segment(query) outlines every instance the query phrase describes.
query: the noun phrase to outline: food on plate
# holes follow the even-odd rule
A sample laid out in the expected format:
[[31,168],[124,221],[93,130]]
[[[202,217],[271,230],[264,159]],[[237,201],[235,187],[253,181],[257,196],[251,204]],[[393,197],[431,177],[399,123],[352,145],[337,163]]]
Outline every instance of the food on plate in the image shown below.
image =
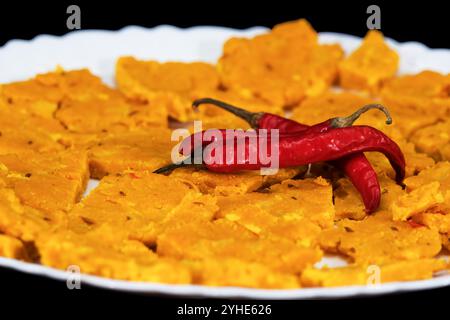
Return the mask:
[[148,128],[142,130],[130,131],[117,134],[103,134],[94,138],[90,137],[82,146],[88,153],[89,162],[91,177],[100,179],[106,175],[119,173],[125,170],[154,170],[171,162],[171,150],[178,141],[171,141],[171,130],[164,128]]
[[135,103],[128,101],[120,94],[115,94],[86,100],[63,100],[55,114],[55,118],[61,122],[61,124],[71,132],[80,133],[125,132],[138,128],[153,127],[166,127],[167,123],[161,120],[167,118],[167,113],[162,109],[150,110],[150,105]]
[[6,235],[0,233],[0,256],[3,257],[16,259],[20,260],[29,261],[28,253],[26,251],[24,243],[16,238]]
[[339,83],[342,88],[349,89],[366,90],[373,93],[377,92],[380,88],[383,82],[395,76],[399,65],[399,55],[385,43],[382,33],[376,30],[370,30],[363,40],[361,46],[353,52],[339,64]]
[[[450,120],[449,75],[428,71],[407,75],[397,75],[399,56],[378,31],[369,32],[359,48],[345,56],[340,44],[322,44],[310,24],[305,19],[281,24],[252,38],[227,39],[217,63],[139,60],[131,56],[119,58],[116,65],[117,88],[109,86],[88,70],[55,70],[26,80],[0,84],[0,256],[106,278],[167,284],[187,284],[275,289],[346,286],[429,279],[450,268],[442,258],[450,249],[450,171],[449,126]],[[259,130],[276,130],[279,135],[280,167],[262,174],[254,169],[267,169],[267,163],[260,157],[255,165],[250,160],[259,148],[250,141],[252,137],[270,144],[277,140]],[[204,155],[203,162],[193,165],[189,163],[196,150],[205,150],[217,141],[234,142],[218,150],[234,156],[220,163],[206,162],[216,154]],[[346,265],[338,268],[326,265],[324,257],[339,256]],[[99,180],[98,185],[85,196],[88,178]],[[219,129],[216,136],[204,140],[210,129]],[[244,163],[235,163],[238,152],[244,153]],[[238,129],[229,136],[226,129]],[[248,134],[247,139],[239,140],[242,133]]]
[[450,120],[447,120],[418,129],[411,137],[411,140],[419,151],[429,154],[432,157],[437,161],[450,161]]
[[162,233],[157,239],[157,251],[161,256],[182,259],[189,259],[200,260],[210,258],[236,258],[248,262],[259,263],[279,272],[294,273],[300,272],[306,267],[311,265],[320,260],[322,253],[318,248],[301,245],[288,239],[262,238],[243,227],[229,220],[220,219],[212,222],[204,223],[201,228],[196,224],[187,224],[172,228]]
[[36,239],[38,235],[46,232],[60,225],[64,225],[66,221],[66,215],[60,211],[50,213],[35,209],[26,205],[22,204],[20,200],[12,189],[2,187],[0,190],[0,233],[10,236],[25,242],[32,243]]
[[117,61],[116,72],[116,80],[121,91],[130,98],[139,101],[149,102],[151,108],[156,109],[155,111],[162,112],[157,109],[162,109],[170,116],[181,121],[185,121],[189,119],[188,115],[190,111],[190,96],[197,90],[212,90],[219,87],[219,80],[217,72],[214,66],[206,63],[197,62],[191,63],[180,63],[176,62],[162,63],[155,61],[144,61],[138,60],[132,57],[122,57]]
[[438,232],[427,228],[426,226],[411,224],[407,222],[393,221],[391,213],[386,211],[380,211],[372,215],[361,221],[355,221],[348,219],[343,219],[337,223],[337,228],[331,228],[323,232],[319,239],[320,245],[326,250],[343,254],[356,263],[380,264],[403,260],[408,260],[434,257],[441,251],[441,240]]
[[339,45],[319,44],[316,33],[305,19],[285,23],[274,27],[272,32],[259,35],[251,39],[243,38],[231,38],[224,44],[222,57],[219,59],[218,66],[219,75],[222,86],[227,89],[237,92],[245,97],[258,97],[270,103],[287,107],[294,106],[306,97],[319,95],[326,90],[335,82],[338,72],[338,65],[343,56],[343,50]]
[[289,289],[298,288],[300,285],[298,277],[292,274],[276,271],[269,267],[259,263],[248,262],[241,259],[226,258],[218,259],[210,258],[212,259],[192,260],[187,260],[184,262],[191,270],[193,279],[193,283],[201,285],[214,286],[224,286],[243,287],[273,289]]
[[[139,240],[149,245],[153,244],[160,230],[164,228],[168,221],[173,224],[202,220],[209,221],[217,209],[214,198],[202,194],[190,183],[145,171],[127,171],[113,175],[110,175],[102,179],[98,187],[94,190],[73,209],[68,215],[69,227],[79,232],[95,229],[103,225],[118,228],[127,233],[128,237]],[[189,216],[185,212],[190,212]]]
[[[367,216],[367,212],[365,209],[364,204],[358,192],[349,180],[348,178],[343,177],[336,180],[334,188],[334,203],[336,212],[336,216],[339,219],[348,218],[354,220],[362,220]],[[404,193],[401,186],[384,173],[378,173],[378,179],[380,183],[381,193],[380,202],[378,210],[388,210],[391,206],[393,201],[397,200],[399,196],[403,195]]]
[[31,115],[27,109],[27,105],[12,105],[5,103],[0,100],[0,125],[1,129],[0,142],[0,154],[16,153],[25,151],[48,152],[63,150],[65,148],[56,141],[64,131],[64,127],[59,122],[54,119]]
[[393,220],[404,221],[413,215],[419,213],[424,212],[444,202],[444,197],[440,190],[440,184],[438,181],[434,181],[434,182],[420,186],[420,187],[410,192],[399,197],[392,205]]
[[279,183],[284,180],[292,178],[304,171],[301,167],[297,168],[287,168],[279,170],[275,175],[262,175],[257,172],[253,171],[240,172],[235,174],[226,174],[216,173],[192,167],[191,168],[185,167],[187,168],[179,168],[171,172],[170,177],[174,177],[194,184],[201,192],[206,194],[223,195],[244,194],[262,189],[270,185]]
[[[202,104],[208,103],[213,104],[234,114],[241,118],[245,119],[254,129],[266,129],[268,130],[277,129],[279,133],[299,133],[306,132],[310,130],[320,133],[334,128],[350,126],[363,114],[369,110],[376,108],[384,112],[387,117],[386,122],[390,123],[392,120],[386,108],[380,105],[372,104],[361,108],[351,115],[347,117],[334,117],[314,125],[311,127],[283,117],[269,113],[258,112],[252,113],[248,111],[214,99],[207,98],[193,101],[193,106],[197,107]],[[344,171],[361,194],[366,208],[369,212],[374,210],[378,207],[380,199],[380,189],[376,174],[370,164],[362,153],[358,153],[350,156],[342,160],[336,160],[335,165]]]
[[307,269],[302,273],[301,280],[302,285],[306,287],[314,287],[318,286],[327,287],[345,286],[352,285],[366,285],[375,286],[385,282],[410,281],[431,278],[434,272],[442,270],[446,268],[446,261],[437,259],[417,259],[419,260],[400,261],[384,264],[378,267],[374,265],[353,265],[345,267],[316,269],[312,268]]
[[[334,208],[332,202],[332,192],[331,185],[324,179],[318,178],[316,179],[294,180],[285,180],[280,184],[276,184],[264,190],[264,192],[255,192],[241,195],[218,197],[217,202],[219,210],[216,216],[241,224],[255,233],[260,234],[264,234],[264,227],[273,230],[279,230],[283,236],[283,226],[287,231],[291,226],[295,231],[295,228],[305,226],[310,222],[322,228],[333,226],[334,212]],[[302,241],[301,235],[297,240]]]
[[[104,277],[127,280],[172,283],[191,283],[191,274],[188,268],[176,261],[159,257],[141,242],[122,238],[116,230],[105,227],[87,233],[79,234],[69,230],[63,230],[39,236],[36,241],[36,245],[40,253],[40,260],[42,264],[72,272],[82,271],[87,273],[96,274]],[[116,239],[105,239],[104,235],[108,233],[115,233]]]
[[84,100],[109,94],[112,89],[104,85],[99,78],[86,69],[66,71],[61,68],[58,68],[53,72],[38,75],[33,79],[1,85],[0,90],[1,99],[12,105],[23,103],[27,103],[30,112],[39,115],[44,115],[51,118],[53,114],[58,108],[58,103],[65,98],[76,100]]
[[[409,207],[405,205],[400,212],[400,216],[404,216],[421,225],[424,225],[431,229],[436,230],[443,234],[450,233],[450,162],[438,162],[437,164],[420,172],[417,176],[411,177],[405,180],[406,189],[410,193],[406,196],[413,194],[409,197],[415,200],[410,202]],[[403,199],[399,199],[401,202]]]
[[85,151],[69,150],[65,151],[46,153],[28,152],[24,152],[17,154],[10,154],[0,155],[0,178],[8,188],[12,188],[22,203],[31,207],[51,213],[61,210],[67,212],[80,200],[81,196],[85,189],[89,175],[87,156]]
[[450,78],[446,75],[431,71],[424,71],[417,74],[400,76],[389,80],[384,84],[380,94],[382,101],[391,108],[393,117],[399,118],[399,127],[404,135],[408,137],[421,128],[435,124],[437,122],[448,118],[450,107],[450,100],[448,91]]

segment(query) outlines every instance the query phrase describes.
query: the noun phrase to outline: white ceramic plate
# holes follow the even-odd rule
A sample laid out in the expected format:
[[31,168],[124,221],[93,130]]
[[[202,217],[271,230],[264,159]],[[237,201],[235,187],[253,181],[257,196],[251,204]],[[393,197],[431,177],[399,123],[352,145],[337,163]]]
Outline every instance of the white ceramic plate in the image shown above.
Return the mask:
[[[220,57],[222,45],[230,36],[252,36],[265,31],[265,28],[257,27],[245,30],[237,30],[215,27],[197,27],[186,29],[179,29],[168,25],[150,29],[132,26],[118,31],[99,31],[93,30],[79,31],[60,37],[41,35],[30,41],[14,40],[0,48],[0,83],[30,78],[36,74],[53,70],[59,65],[66,69],[88,68],[109,84],[114,84],[114,66],[117,58],[124,55],[132,55],[139,58],[166,61],[202,61],[214,63]],[[153,283],[122,281],[81,274],[81,283],[115,290],[176,296],[218,297],[227,298],[240,297],[260,299],[290,299],[335,298],[418,290],[441,287],[450,285],[450,275],[443,275],[430,280],[384,284],[376,286],[353,286],[334,288],[313,288],[289,290],[267,290],[227,287],[209,287],[193,285],[169,285]],[[450,74],[450,49],[430,49],[417,42],[400,43],[389,39],[389,43],[401,56],[400,73],[415,73],[427,69]],[[9,268],[24,272],[66,281],[73,274],[43,266],[0,257],[0,265]],[[320,33],[321,43],[340,43],[347,53],[356,48],[362,39],[353,36],[334,33]],[[344,262],[340,259],[327,258],[322,262],[336,267]],[[88,191],[96,186],[96,181],[90,180]]]

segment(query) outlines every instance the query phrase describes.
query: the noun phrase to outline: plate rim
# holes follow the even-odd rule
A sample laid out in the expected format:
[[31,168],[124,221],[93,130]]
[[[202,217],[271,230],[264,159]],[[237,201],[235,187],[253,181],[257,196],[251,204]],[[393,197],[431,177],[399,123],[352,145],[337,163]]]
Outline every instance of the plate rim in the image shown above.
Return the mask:
[[[385,294],[425,290],[450,286],[450,276],[446,275],[430,279],[400,282],[390,282],[372,286],[362,285],[357,285],[334,287],[319,287],[288,289],[264,289],[226,286],[220,287],[189,284],[168,284],[152,282],[120,280],[80,273],[79,276],[81,289],[85,284],[99,288],[111,290],[144,294],[157,294],[171,296],[203,298],[220,298],[231,299],[235,298],[254,299],[286,300],[337,299],[350,298],[356,296],[373,296]],[[0,267],[4,267],[28,274],[39,276],[44,276],[51,279],[61,281],[72,281],[75,273],[38,264],[21,261],[10,258],[0,257]]]
[[[328,288],[321,287],[315,288],[281,289],[258,289],[239,287],[215,287],[189,284],[185,285],[119,280],[84,274],[81,274],[81,285],[86,284],[96,287],[107,289],[146,294],[150,294],[189,297],[267,299],[336,299],[360,296],[370,296],[400,292],[424,290],[450,286],[450,275],[443,276],[425,280],[385,283],[375,286],[347,286]],[[221,32],[245,36],[251,36],[269,29],[257,26],[244,29],[236,29],[214,26],[195,26],[187,28],[181,28],[169,25],[160,25],[152,28],[130,25],[117,30],[87,29],[72,31],[62,35],[40,34],[29,40],[23,39],[11,39],[0,47],[0,53],[15,47],[23,45],[31,45],[49,40],[54,41],[63,41],[89,34],[106,35],[111,36],[119,33],[134,32],[165,32],[163,31],[188,33],[203,32]],[[0,266],[29,274],[50,278],[61,281],[67,280],[68,276],[73,274],[66,271],[42,265],[8,258],[0,257]],[[442,48],[431,48],[419,42],[414,41],[402,42],[386,37],[388,43],[396,48],[412,48],[433,53],[450,55],[450,49]],[[320,39],[335,39],[339,38],[359,42],[363,39],[358,36],[332,32],[319,32]]]

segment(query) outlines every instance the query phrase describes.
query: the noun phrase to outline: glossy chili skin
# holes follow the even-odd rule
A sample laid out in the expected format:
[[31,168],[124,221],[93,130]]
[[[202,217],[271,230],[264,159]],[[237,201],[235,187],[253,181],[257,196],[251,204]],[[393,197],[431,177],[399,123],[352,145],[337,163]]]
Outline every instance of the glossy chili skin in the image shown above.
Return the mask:
[[[227,129],[210,129],[195,133],[183,140],[180,145],[179,152],[186,156],[190,155],[193,150],[201,146],[206,146],[219,138],[222,139],[227,139],[234,138],[236,135],[245,132],[242,130],[236,130],[232,129],[228,130],[233,136],[227,136]],[[312,126],[303,125],[288,119],[284,119],[293,122],[283,127],[283,129],[269,127],[265,128],[262,127],[258,129],[264,129],[268,131],[273,130],[278,130],[278,133],[282,136],[289,136],[308,133],[309,134],[320,134],[333,128],[330,125],[330,119]],[[289,131],[285,131],[287,127],[293,128],[296,126],[298,130]],[[276,116],[281,120],[284,118]],[[253,134],[257,135],[256,130]],[[247,134],[251,134],[248,131]],[[214,134],[216,131],[217,135]]]
[[[354,127],[337,128],[319,134],[313,131],[306,130],[299,134],[279,134],[279,139],[277,149],[280,167],[285,167],[305,165],[312,163],[336,160],[363,152],[381,152],[387,157],[396,173],[396,180],[401,182],[405,174],[405,159],[398,145],[381,131],[368,126],[352,126]],[[195,148],[208,146],[213,141],[221,140],[230,142],[223,144],[223,154],[229,154],[230,160],[232,154],[236,159],[238,143],[245,143],[245,158],[239,163],[233,160],[229,163],[221,162],[214,164],[207,164],[207,168],[212,168],[216,171],[229,172],[234,172],[242,170],[257,170],[264,166],[260,163],[250,163],[250,155],[259,152],[259,143],[255,143],[250,139],[238,140],[239,133],[231,131],[232,135],[227,137],[227,130],[222,130],[205,131],[194,134],[182,141],[180,145],[180,152],[185,155],[190,155]],[[272,142],[270,136],[263,137],[255,131],[248,134],[256,137],[259,141],[266,139],[265,143],[269,146],[266,155],[271,156],[270,146]],[[211,156],[204,159],[206,164],[212,160]],[[216,134],[209,135],[210,131]]]
[[379,206],[381,199],[381,190],[377,174],[368,160],[363,153],[357,153],[331,162],[332,164],[339,168],[343,172],[344,172],[361,196],[366,210],[369,213],[375,211]]
[[[301,134],[281,134],[276,149],[278,153],[279,167],[287,167],[305,165],[312,163],[334,160],[364,152],[381,152],[386,156],[394,169],[396,173],[396,180],[399,182],[403,181],[405,174],[405,160],[403,154],[397,144],[382,132],[374,128],[367,126],[355,126],[351,127],[338,128],[318,134],[314,132],[311,133],[307,131]],[[211,153],[204,155],[203,160],[207,168],[212,171],[219,172],[235,172],[245,170],[257,170],[268,166],[258,161],[252,163],[250,155],[259,154],[259,143],[253,143],[248,139],[244,141],[244,155],[240,154],[240,158],[237,162],[237,138],[233,143],[227,143],[223,145],[223,158],[219,161],[214,161],[214,154]],[[266,156],[271,157],[271,140],[268,136],[266,143],[269,145]],[[225,159],[234,159],[234,161],[225,161]]]

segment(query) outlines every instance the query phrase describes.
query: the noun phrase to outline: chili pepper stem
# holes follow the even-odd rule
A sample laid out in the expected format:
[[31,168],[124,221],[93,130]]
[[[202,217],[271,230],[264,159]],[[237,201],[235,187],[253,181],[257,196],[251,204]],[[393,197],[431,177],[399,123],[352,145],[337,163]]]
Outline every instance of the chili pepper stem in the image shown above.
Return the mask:
[[153,171],[153,173],[160,174],[167,173],[165,172],[170,172],[178,168],[190,166],[199,168],[203,168],[204,166],[200,164],[189,164],[182,162],[180,163],[174,163],[164,166]]
[[153,173],[160,174],[172,171],[177,168],[183,167],[187,165],[186,164],[182,162],[180,163],[172,163],[168,165],[164,166],[153,171]]
[[194,162],[195,156],[195,149],[193,153],[192,153],[181,161],[177,163],[172,163],[157,169],[153,171],[153,173],[160,174],[173,171],[174,170],[178,168],[183,167],[189,166],[201,168],[204,167],[203,164],[199,164]]
[[[195,100],[192,105],[195,109],[202,104],[211,104],[221,108],[228,111],[233,114],[239,117],[249,123],[252,128],[259,128],[258,124],[259,120],[264,114],[263,112],[254,113],[238,107],[216,99],[210,98],[203,98]],[[330,126],[334,128],[339,128],[351,126],[362,114],[372,109],[378,109],[382,111],[386,116],[386,124],[392,124],[392,118],[387,108],[380,104],[369,104],[362,107],[355,112],[350,115],[346,117],[338,117],[331,119]]]
[[232,105],[222,101],[211,98],[204,98],[193,101],[192,105],[194,109],[195,109],[202,104],[211,104],[221,108],[239,117],[244,120],[250,124],[252,128],[257,128],[259,120],[263,114],[262,112],[254,113]]
[[378,109],[382,111],[386,116],[386,124],[389,124],[388,125],[392,123],[392,118],[387,108],[380,104],[369,104],[362,107],[350,115],[346,117],[337,117],[332,119],[331,122],[331,126],[334,128],[350,127],[362,114],[372,109]]

